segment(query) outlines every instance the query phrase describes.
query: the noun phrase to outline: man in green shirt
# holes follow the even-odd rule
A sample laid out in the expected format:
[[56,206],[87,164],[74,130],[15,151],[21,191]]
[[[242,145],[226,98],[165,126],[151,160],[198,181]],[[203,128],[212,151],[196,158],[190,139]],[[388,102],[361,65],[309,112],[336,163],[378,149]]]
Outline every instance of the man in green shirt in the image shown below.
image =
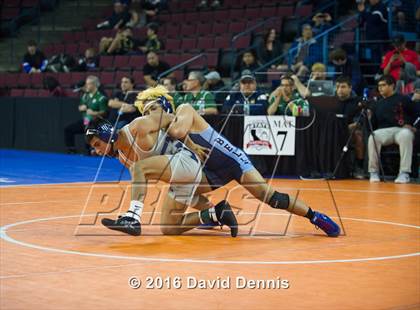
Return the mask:
[[99,79],[95,76],[87,76],[85,84],[85,92],[80,100],[79,106],[79,110],[82,114],[82,118],[66,127],[64,132],[65,136],[65,144],[67,148],[67,153],[76,153],[75,144],[75,135],[80,134],[84,134],[86,126],[94,119],[99,116],[104,117],[107,111],[107,106],[108,100],[99,90],[100,83]]
[[188,74],[188,79],[184,81],[185,85],[185,89],[186,93],[182,99],[180,104],[185,103],[192,105],[194,109],[198,111],[199,114],[203,115],[218,114],[217,106],[214,97],[212,93],[203,89],[203,85],[205,81],[203,74],[199,71],[193,71]]
[[303,110],[309,108],[308,102],[304,99],[309,95],[309,91],[307,89],[300,81],[296,75],[286,75],[281,78],[281,83],[279,87],[270,94],[269,101],[269,106],[267,110],[267,115],[292,115],[297,116],[303,114]]

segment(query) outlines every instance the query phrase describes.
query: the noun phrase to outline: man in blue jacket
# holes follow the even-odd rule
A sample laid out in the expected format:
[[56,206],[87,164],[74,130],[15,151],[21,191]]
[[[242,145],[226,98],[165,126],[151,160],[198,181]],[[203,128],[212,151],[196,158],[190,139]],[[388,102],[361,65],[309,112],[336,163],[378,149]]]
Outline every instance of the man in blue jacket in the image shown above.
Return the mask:
[[232,110],[232,114],[257,115],[266,115],[266,111],[268,104],[268,95],[258,90],[257,89],[257,83],[255,77],[250,70],[244,70],[241,75],[239,91],[233,92],[226,97],[223,107],[223,113],[230,113]]

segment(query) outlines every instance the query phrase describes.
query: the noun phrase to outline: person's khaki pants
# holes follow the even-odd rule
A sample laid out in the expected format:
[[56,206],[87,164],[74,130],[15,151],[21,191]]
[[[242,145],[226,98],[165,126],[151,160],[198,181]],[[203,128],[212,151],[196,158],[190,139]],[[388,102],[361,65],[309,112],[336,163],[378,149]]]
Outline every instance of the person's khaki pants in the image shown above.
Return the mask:
[[378,155],[379,153],[380,155],[381,147],[393,144],[398,144],[400,152],[400,167],[399,171],[409,173],[411,172],[412,157],[413,147],[414,133],[410,129],[406,128],[396,127],[391,127],[387,128],[379,129],[374,131],[374,137],[376,142],[377,148],[377,152],[376,152],[372,135],[369,137],[368,144],[368,149],[369,163],[368,168],[369,172],[379,172]]

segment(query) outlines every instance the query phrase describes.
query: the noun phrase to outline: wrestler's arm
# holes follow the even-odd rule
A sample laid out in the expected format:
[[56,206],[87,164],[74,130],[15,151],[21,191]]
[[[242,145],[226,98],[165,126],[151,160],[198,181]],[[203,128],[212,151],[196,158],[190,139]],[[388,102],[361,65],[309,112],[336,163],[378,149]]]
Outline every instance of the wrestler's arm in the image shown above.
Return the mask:
[[194,119],[194,115],[196,112],[192,106],[188,104],[182,104],[177,108],[176,112],[176,116],[174,120],[170,125],[168,129],[168,134],[172,137],[176,139],[180,139],[182,140],[187,136],[191,129],[193,124]]

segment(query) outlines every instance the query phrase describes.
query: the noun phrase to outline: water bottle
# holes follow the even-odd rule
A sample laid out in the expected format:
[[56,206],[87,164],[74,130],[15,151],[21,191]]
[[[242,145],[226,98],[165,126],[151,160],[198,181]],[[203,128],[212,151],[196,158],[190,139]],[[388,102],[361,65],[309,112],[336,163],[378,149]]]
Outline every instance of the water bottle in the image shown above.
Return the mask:
[[203,100],[201,100],[198,102],[199,108],[198,112],[200,115],[204,115],[205,113],[205,105]]
[[306,103],[303,107],[303,111],[302,115],[306,117],[310,116],[310,114],[309,105],[307,104]]
[[244,109],[243,113],[244,111],[244,115],[250,115],[250,107],[248,102],[246,101],[244,104],[243,111]]

